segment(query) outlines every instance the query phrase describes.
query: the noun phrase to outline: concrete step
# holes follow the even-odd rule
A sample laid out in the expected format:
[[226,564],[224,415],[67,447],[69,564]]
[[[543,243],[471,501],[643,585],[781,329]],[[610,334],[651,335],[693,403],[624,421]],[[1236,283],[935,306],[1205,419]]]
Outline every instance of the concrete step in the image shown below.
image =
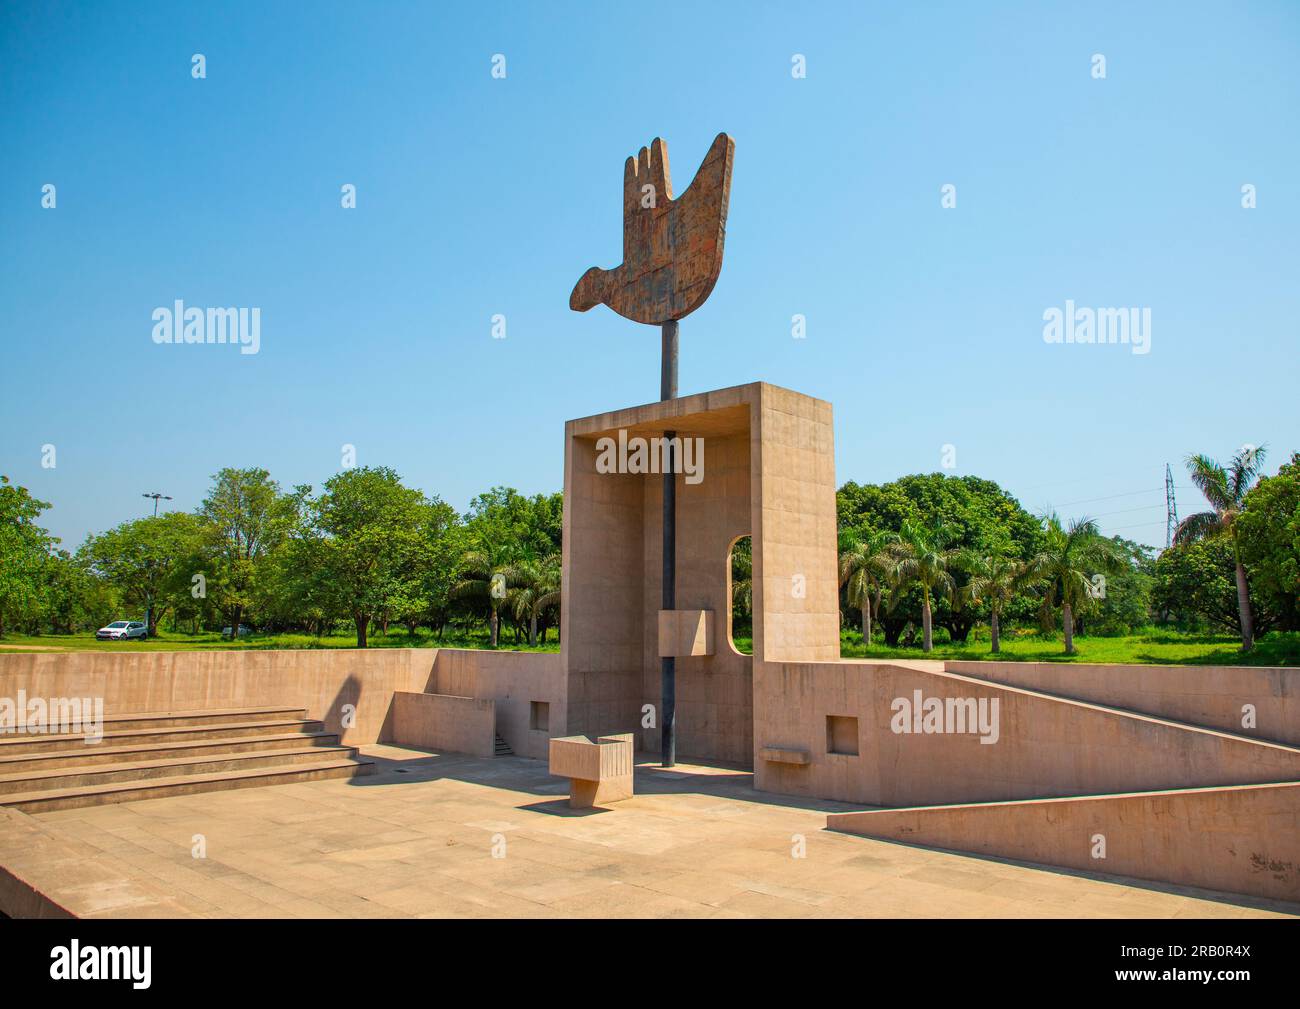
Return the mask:
[[97,747],[144,746],[155,743],[237,738],[265,735],[281,735],[287,733],[315,733],[323,730],[323,723],[315,720],[270,718],[263,720],[206,723],[190,726],[166,726],[155,728],[133,728],[105,731],[101,740],[91,743],[81,734],[51,735],[34,735],[23,737],[0,737],[0,757],[72,749],[83,746],[89,749]]
[[267,767],[150,779],[1,795],[0,806],[16,809],[27,813],[38,813],[96,805],[202,793],[211,791],[285,784],[331,778],[347,778],[374,773],[375,765],[371,761],[338,758],[331,760],[287,767]]
[[177,896],[175,888],[159,877],[145,878],[139,868],[59,828],[57,823],[0,807],[0,892],[0,912],[12,918],[73,919],[80,914],[115,917],[125,915],[135,918],[176,918],[199,915],[220,916],[220,909],[192,895]]
[[266,767],[284,768],[308,764],[316,764],[339,758],[355,759],[358,751],[352,747],[307,746],[290,749],[275,749],[249,753],[223,754],[185,758],[167,757],[76,768],[57,767],[42,771],[0,775],[0,804],[5,796],[19,793],[71,789],[83,786],[239,770]]
[[87,768],[107,764],[126,763],[166,758],[183,758],[282,750],[308,746],[327,747],[338,745],[339,740],[337,734],[322,732],[308,733],[283,733],[242,737],[120,746],[89,746],[78,744],[78,748],[0,756],[0,776],[67,768]]
[[[136,729],[159,729],[169,727],[188,727],[214,724],[245,723],[305,718],[306,712],[302,707],[275,707],[231,708],[122,713],[103,716],[102,727],[105,733]],[[52,734],[39,732],[14,732],[5,734],[5,738],[18,739],[47,738]]]
[[513,755],[513,750],[507,742],[499,734],[495,734],[494,756]]

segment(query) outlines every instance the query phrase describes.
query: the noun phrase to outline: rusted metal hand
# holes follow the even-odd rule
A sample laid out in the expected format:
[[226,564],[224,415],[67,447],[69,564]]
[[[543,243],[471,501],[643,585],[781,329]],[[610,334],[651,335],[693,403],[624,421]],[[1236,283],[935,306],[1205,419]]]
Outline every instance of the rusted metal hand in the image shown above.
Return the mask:
[[582,312],[603,303],[619,314],[639,323],[658,324],[680,319],[699,307],[711,293],[721,269],[735,142],[723,132],[717,136],[688,189],[680,199],[673,199],[666,143],[658,138],[625,163],[624,188],[624,263],[610,271],[594,267],[585,272],[571,293],[570,308]]

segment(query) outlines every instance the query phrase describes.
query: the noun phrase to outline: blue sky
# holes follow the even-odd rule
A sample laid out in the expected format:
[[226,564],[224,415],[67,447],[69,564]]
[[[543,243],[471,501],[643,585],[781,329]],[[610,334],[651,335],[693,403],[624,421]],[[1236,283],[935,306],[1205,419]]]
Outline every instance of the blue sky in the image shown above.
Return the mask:
[[[263,465],[283,484],[320,484],[340,467],[342,446],[460,507],[496,483],[531,493],[561,488],[564,420],[657,399],[659,336],[604,309],[571,313],[567,295],[585,268],[620,261],[622,160],[657,135],[666,138],[679,193],[719,130],[737,141],[725,265],[710,302],[682,322],[682,394],[764,379],[833,402],[839,481],[875,482],[941,469],[943,445],[956,448],[956,473],[995,478],[1030,508],[1096,515],[1104,530],[1164,545],[1163,465],[1173,462],[1183,514],[1200,506],[1180,461],[1198,450],[1225,459],[1244,443],[1269,443],[1269,471],[1300,445],[1296,395],[1300,301],[1300,4],[1071,4],[541,4],[6,4],[0,12],[0,340],[0,469],[54,505],[45,522],[68,545],[149,509],[140,493],[158,489],[193,509],[219,467]],[[180,298],[188,305],[260,307],[261,350],[154,344],[151,312]],[[1151,308],[1151,348],[1045,344],[1042,313],[1070,299],[1080,306]],[[340,208],[342,184],[357,186],[357,209]],[[807,338],[791,339],[792,315],[806,316]],[[956,185],[957,207],[940,207],[942,185]],[[40,207],[44,184],[57,186],[57,208]],[[206,56],[206,79],[191,77],[192,54]],[[491,338],[492,315],[506,316],[506,339]],[[1242,185],[1256,186],[1257,208],[1242,209]],[[791,77],[792,55],[806,57],[807,78]],[[506,55],[506,79],[491,77],[495,53]],[[1093,54],[1105,55],[1106,79],[1092,77]],[[41,467],[45,444],[56,446],[56,467]]]

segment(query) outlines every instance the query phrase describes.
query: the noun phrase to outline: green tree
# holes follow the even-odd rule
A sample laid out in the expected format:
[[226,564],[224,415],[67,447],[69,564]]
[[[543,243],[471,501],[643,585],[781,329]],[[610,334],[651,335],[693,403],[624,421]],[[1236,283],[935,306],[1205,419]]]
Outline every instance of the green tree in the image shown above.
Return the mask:
[[42,594],[41,629],[57,634],[72,634],[79,631],[94,630],[115,618],[118,605],[117,595],[108,584],[95,576],[83,559],[60,549],[47,558],[42,574]]
[[1024,565],[1019,561],[1003,555],[968,552],[962,556],[962,565],[969,574],[970,578],[965,589],[971,601],[977,604],[988,604],[990,613],[991,652],[997,654],[1000,650],[1000,617],[1017,593],[1024,574]]
[[[1223,536],[1213,538],[1174,545],[1161,552],[1154,565],[1153,606],[1170,614],[1178,625],[1186,629],[1200,630],[1207,627],[1240,635],[1240,617],[1235,584],[1235,559],[1231,544]],[[1261,632],[1267,626],[1268,614],[1261,612],[1255,614]]]
[[1254,634],[1248,581],[1237,535],[1236,521],[1243,510],[1246,496],[1259,472],[1265,452],[1262,448],[1244,448],[1233,456],[1227,469],[1206,455],[1193,455],[1187,461],[1190,477],[1210,505],[1212,510],[1190,515],[1179,524],[1174,539],[1178,544],[1218,536],[1226,536],[1233,547],[1242,649],[1246,652],[1253,647]]
[[1246,567],[1252,594],[1276,614],[1283,629],[1300,630],[1300,613],[1297,608],[1300,597],[1300,453],[1293,453],[1290,461],[1280,467],[1276,476],[1262,478],[1246,495],[1243,508],[1235,522],[1241,560]]
[[879,610],[882,595],[888,578],[891,562],[896,559],[890,553],[891,547],[897,545],[898,537],[896,533],[879,531],[862,534],[849,529],[840,535],[839,569],[840,587],[846,591],[848,604],[861,611],[864,646],[871,647],[873,617]]
[[753,582],[752,535],[739,537],[732,547],[730,555],[730,566],[732,633],[733,640],[737,629],[737,617],[740,631],[748,630],[752,635]]
[[203,530],[199,519],[193,513],[169,512],[122,523],[112,529],[88,539],[80,552],[91,570],[117,589],[121,605],[136,611],[141,619],[148,613],[148,634],[153,637],[163,616],[176,605],[179,594],[189,592],[193,572],[192,563],[199,550]]
[[1025,579],[1041,581],[1044,591],[1044,610],[1052,613],[1056,600],[1060,602],[1066,654],[1074,654],[1074,614],[1087,604],[1098,586],[1093,576],[1112,574],[1123,564],[1113,544],[1101,536],[1095,522],[1085,517],[1073,520],[1066,525],[1054,512],[1042,518],[1044,541],[1041,550],[1028,562]]
[[437,629],[441,638],[453,602],[452,591],[457,583],[461,561],[466,550],[466,531],[457,512],[449,505],[435,498],[431,505],[431,515],[427,530],[428,539],[419,598],[423,608],[418,618],[424,620]]
[[948,529],[940,525],[928,530],[906,520],[892,551],[892,569],[895,582],[900,588],[914,584],[920,588],[922,599],[921,611],[923,639],[923,651],[930,652],[933,646],[932,621],[932,598],[946,596],[954,590],[956,584],[949,569],[955,566],[960,551],[947,547],[953,536]]
[[1154,561],[1151,548],[1119,536],[1112,536],[1111,542],[1121,563],[1106,578],[1103,591],[1087,597],[1086,621],[1088,633],[1103,635],[1123,635],[1149,625],[1152,619],[1151,601],[1154,583]]
[[345,471],[327,480],[320,495],[307,503],[308,526],[302,536],[310,541],[299,549],[316,566],[314,581],[325,609],[334,608],[348,614],[355,625],[358,648],[367,647],[370,622],[378,615],[393,611],[399,601],[416,594],[425,564],[433,508],[420,491],[405,487],[396,472],[386,467],[364,467]]
[[33,498],[25,487],[12,485],[8,477],[0,474],[0,638],[4,635],[7,626],[35,610],[39,605],[41,572],[50,552],[58,541],[36,522],[41,513],[51,507],[49,503]]
[[860,485],[850,480],[837,493],[839,528],[863,535],[873,531],[901,532],[905,521],[923,528],[945,527],[951,537],[951,546],[1024,558],[1033,553],[1040,536],[1038,521],[995,482],[971,476],[957,477],[939,473],[910,475],[882,485]]
[[461,575],[451,591],[454,598],[484,601],[488,609],[490,645],[493,649],[498,648],[501,610],[506,604],[508,589],[505,571],[514,562],[517,552],[513,543],[487,539],[480,529],[477,545],[466,552],[461,561]]
[[198,512],[207,524],[208,554],[212,570],[204,573],[208,591],[228,617],[233,635],[237,637],[240,624],[265,587],[258,582],[273,566],[268,560],[291,536],[298,513],[300,497],[284,494],[267,470],[259,468],[224,468],[213,477],[213,483]]
[[552,553],[545,557],[539,558],[529,556],[507,566],[504,571],[508,592],[508,602],[517,621],[529,621],[528,641],[530,646],[536,646],[539,617],[549,608],[558,607],[560,603],[561,573],[561,558],[559,553]]
[[[936,473],[909,475],[881,485],[844,484],[836,495],[840,531],[863,540],[878,532],[900,533],[906,521],[925,529],[941,526],[950,532],[949,548],[1025,559],[1037,551],[1041,537],[1039,522],[995,482],[970,476],[960,477]],[[884,605],[873,610],[873,627],[879,623],[887,645],[894,646],[907,625],[922,622],[923,594],[914,582],[886,592],[881,598]],[[977,615],[967,603],[968,593],[955,591],[933,598],[933,621],[947,628],[953,640],[964,640]],[[1032,604],[1021,594],[1003,616],[1031,616]],[[842,606],[859,608],[847,598],[847,585],[842,585]],[[953,571],[954,587],[966,576],[959,568]]]
[[286,625],[299,626],[317,637],[322,637],[341,619],[351,619],[351,615],[343,609],[339,596],[322,576],[326,546],[323,535],[311,527],[311,508],[309,497],[304,503],[303,520],[282,550],[275,555],[266,583],[271,589],[261,604],[272,619]]

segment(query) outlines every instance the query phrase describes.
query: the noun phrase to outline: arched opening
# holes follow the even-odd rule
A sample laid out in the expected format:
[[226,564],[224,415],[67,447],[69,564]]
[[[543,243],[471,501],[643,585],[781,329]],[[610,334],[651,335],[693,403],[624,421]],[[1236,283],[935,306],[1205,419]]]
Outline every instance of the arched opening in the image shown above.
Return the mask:
[[753,655],[752,628],[752,536],[744,535],[732,542],[728,559],[728,587],[729,603],[727,623],[728,640],[734,650],[740,654]]

